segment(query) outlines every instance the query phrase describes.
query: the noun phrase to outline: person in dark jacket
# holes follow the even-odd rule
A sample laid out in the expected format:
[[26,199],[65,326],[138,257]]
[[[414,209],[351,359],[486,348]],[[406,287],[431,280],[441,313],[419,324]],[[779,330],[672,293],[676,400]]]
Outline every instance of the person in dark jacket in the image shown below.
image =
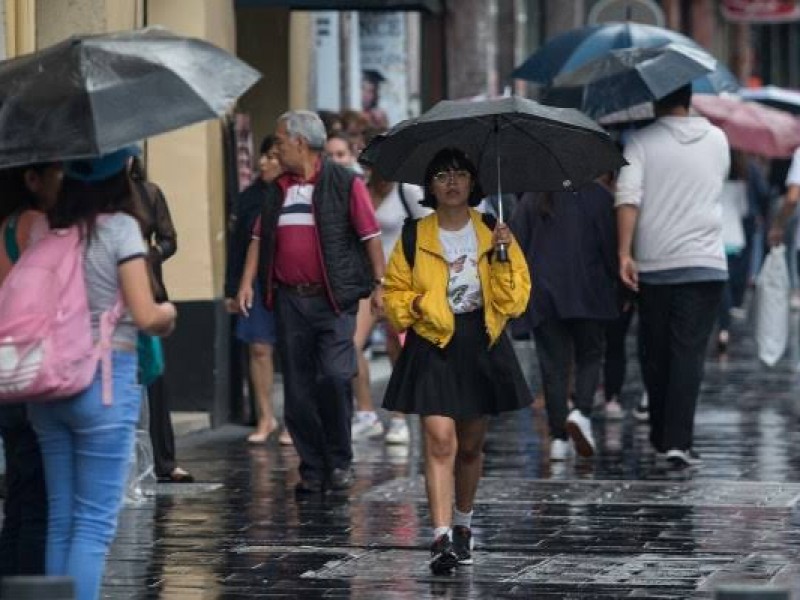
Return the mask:
[[[155,301],[160,304],[169,300],[163,279],[162,264],[177,252],[177,235],[164,194],[158,186],[147,179],[144,167],[139,156],[133,156],[129,172],[134,203],[148,254],[147,259],[148,273]],[[153,447],[154,467],[157,478],[162,482],[181,483],[192,483],[195,479],[189,472],[177,465],[174,434],[169,407],[169,397],[165,379],[163,374],[147,386],[150,435]]]
[[[238,315],[236,329],[236,337],[248,346],[249,356],[249,369],[252,391],[257,403],[258,417],[256,431],[248,436],[247,441],[253,444],[265,443],[278,427],[272,404],[272,393],[274,373],[273,350],[276,340],[276,327],[274,313],[264,305],[260,288],[256,286],[254,290],[254,304],[248,315]],[[247,250],[255,223],[263,208],[265,190],[268,184],[276,179],[282,171],[274,145],[275,137],[269,134],[261,142],[259,153],[259,177],[238,196],[234,212],[228,256],[225,287],[226,307],[230,313],[237,313],[236,296],[243,272]],[[281,445],[291,445],[291,438],[285,428],[278,438]]]
[[379,227],[366,184],[352,172],[323,157],[326,134],[323,123],[315,113],[303,110],[286,112],[277,120],[275,148],[285,173],[266,187],[262,213],[253,231],[237,299],[241,313],[246,314],[252,309],[255,295],[253,285],[258,275],[267,307],[275,306],[278,329],[278,347],[284,378],[285,421],[300,458],[300,481],[295,489],[299,493],[320,493],[325,489],[344,490],[352,484],[351,396],[349,383],[357,371],[354,338],[357,306],[361,298],[371,297],[373,310],[382,311],[381,290],[385,265]]
[[[616,284],[616,244],[612,195],[604,183],[591,183],[577,192],[526,194],[515,211],[512,228],[526,256],[532,276],[532,293],[525,319],[534,335],[541,372],[551,440],[550,460],[565,460],[570,454],[569,435],[578,454],[584,457],[593,456],[595,448],[590,419],[593,400],[600,376],[605,326],[618,315]],[[575,409],[568,412],[569,378],[574,356]]]
[[[43,575],[45,571],[45,555],[48,514],[47,494],[41,452],[37,436],[27,416],[26,403],[0,405],[0,431],[5,461],[5,489],[2,524],[0,531],[0,577],[26,575]],[[59,162],[15,167],[0,171],[0,189],[3,195],[3,204],[0,211],[0,286],[30,241],[31,230],[36,220],[44,218],[43,212],[52,207],[57,200],[64,170]]]

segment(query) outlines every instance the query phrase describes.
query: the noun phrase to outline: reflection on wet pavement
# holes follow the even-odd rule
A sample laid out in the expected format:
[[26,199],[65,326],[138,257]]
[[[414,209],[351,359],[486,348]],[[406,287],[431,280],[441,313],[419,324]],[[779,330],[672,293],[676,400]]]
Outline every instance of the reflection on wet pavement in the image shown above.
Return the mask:
[[[647,446],[647,427],[628,416],[622,421],[595,420],[595,432],[601,451],[595,460],[549,465],[544,417],[537,406],[493,421],[486,449],[485,478],[480,487],[475,513],[476,563],[444,578],[431,576],[426,563],[430,532],[420,467],[418,424],[413,423],[411,448],[388,448],[377,440],[356,445],[356,483],[349,493],[298,500],[293,494],[297,461],[294,451],[271,443],[259,448],[244,444],[244,429],[231,426],[183,440],[182,463],[209,486],[162,486],[150,505],[125,509],[107,573],[103,598],[243,598],[347,598],[351,599],[496,598],[711,598],[719,585],[736,583],[800,589],[800,525],[791,525],[792,506],[800,495],[800,381],[794,367],[799,359],[795,322],[792,354],[771,371],[757,364],[752,341],[734,328],[731,356],[709,360],[696,428],[696,446],[705,461],[703,466],[675,472]],[[624,403],[630,405],[642,394],[637,365],[632,360]],[[523,346],[519,350],[529,364],[531,351]]]

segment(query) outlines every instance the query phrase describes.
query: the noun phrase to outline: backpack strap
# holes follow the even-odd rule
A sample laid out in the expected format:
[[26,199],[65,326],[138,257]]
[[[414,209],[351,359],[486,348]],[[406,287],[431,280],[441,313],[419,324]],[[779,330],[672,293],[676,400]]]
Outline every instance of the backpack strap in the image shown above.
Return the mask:
[[401,232],[401,239],[403,251],[406,261],[412,271],[413,270],[415,261],[417,233],[417,219],[407,218],[404,222]]
[[497,219],[492,215],[488,213],[482,213],[482,221],[490,230],[494,231],[497,223]]
[[16,263],[19,259],[20,255],[20,250],[17,238],[17,227],[19,215],[17,212],[8,217],[4,231],[5,250],[9,259],[12,264]]
[[[481,217],[484,224],[493,232],[495,228],[497,223],[497,219],[492,215],[488,213],[482,213]],[[491,264],[494,257],[495,250],[493,249],[488,252],[488,259]]]
[[405,211],[408,219],[413,219],[414,217],[407,199],[405,195],[403,184],[402,182],[398,182],[397,187],[398,185],[398,194]]

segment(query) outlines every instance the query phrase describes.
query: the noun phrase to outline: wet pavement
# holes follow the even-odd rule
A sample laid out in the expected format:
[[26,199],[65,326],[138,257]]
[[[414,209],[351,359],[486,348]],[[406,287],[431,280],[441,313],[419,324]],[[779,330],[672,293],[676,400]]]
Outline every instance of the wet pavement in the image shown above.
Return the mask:
[[[594,420],[600,452],[595,460],[549,465],[544,416],[538,406],[493,420],[486,448],[485,476],[478,494],[474,523],[476,546],[474,566],[459,568],[453,576],[431,576],[426,563],[431,535],[420,471],[419,430],[415,424],[410,448],[387,448],[380,440],[358,443],[356,449],[356,483],[349,492],[302,499],[294,497],[297,459],[293,449],[271,444],[248,448],[243,439],[246,429],[232,426],[181,439],[181,461],[202,483],[159,486],[156,501],[125,510],[107,570],[103,598],[235,599],[278,598],[422,599],[431,598],[711,598],[719,586],[733,583],[800,590],[800,526],[791,525],[792,506],[800,494],[800,389],[796,334],[791,355],[770,371],[756,363],[754,345],[741,324],[734,331],[731,355],[723,360],[711,354],[697,419],[696,447],[706,461],[701,467],[677,471],[658,460],[647,444],[647,427],[628,416],[622,421]],[[637,364],[631,365],[624,403],[631,404],[642,393]],[[523,343],[520,351],[528,365],[531,352]]]

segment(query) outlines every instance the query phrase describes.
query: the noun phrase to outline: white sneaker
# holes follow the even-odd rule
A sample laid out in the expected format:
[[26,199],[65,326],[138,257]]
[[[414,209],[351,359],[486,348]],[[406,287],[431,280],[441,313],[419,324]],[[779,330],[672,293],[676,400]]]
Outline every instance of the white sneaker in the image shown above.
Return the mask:
[[567,440],[553,439],[550,446],[550,461],[566,461],[569,457],[571,452],[571,448],[570,444]]
[[682,468],[684,467],[701,465],[703,461],[698,454],[691,449],[687,450],[671,449],[666,454],[666,459],[671,465]]
[[747,312],[745,308],[739,307],[732,307],[729,311],[730,316],[735,320],[740,321],[745,321],[747,318]]
[[800,296],[795,293],[791,295],[790,302],[790,307],[793,312],[800,310]]
[[356,413],[353,419],[352,426],[352,441],[359,441],[383,435],[383,427],[382,423],[375,412],[369,412],[365,411]]
[[649,400],[647,392],[643,392],[643,393],[641,398],[632,411],[635,419],[641,422],[647,422],[649,419]]
[[405,418],[399,417],[393,417],[390,421],[388,429],[385,438],[385,442],[390,445],[407,445],[410,441],[410,433]]
[[578,455],[585,458],[593,456],[595,451],[595,444],[591,428],[591,421],[586,417],[577,409],[574,409],[569,415],[566,422],[566,429],[572,440]]
[[618,420],[623,418],[623,410],[620,404],[616,399],[612,399],[605,404],[605,413],[606,419],[613,420]]

